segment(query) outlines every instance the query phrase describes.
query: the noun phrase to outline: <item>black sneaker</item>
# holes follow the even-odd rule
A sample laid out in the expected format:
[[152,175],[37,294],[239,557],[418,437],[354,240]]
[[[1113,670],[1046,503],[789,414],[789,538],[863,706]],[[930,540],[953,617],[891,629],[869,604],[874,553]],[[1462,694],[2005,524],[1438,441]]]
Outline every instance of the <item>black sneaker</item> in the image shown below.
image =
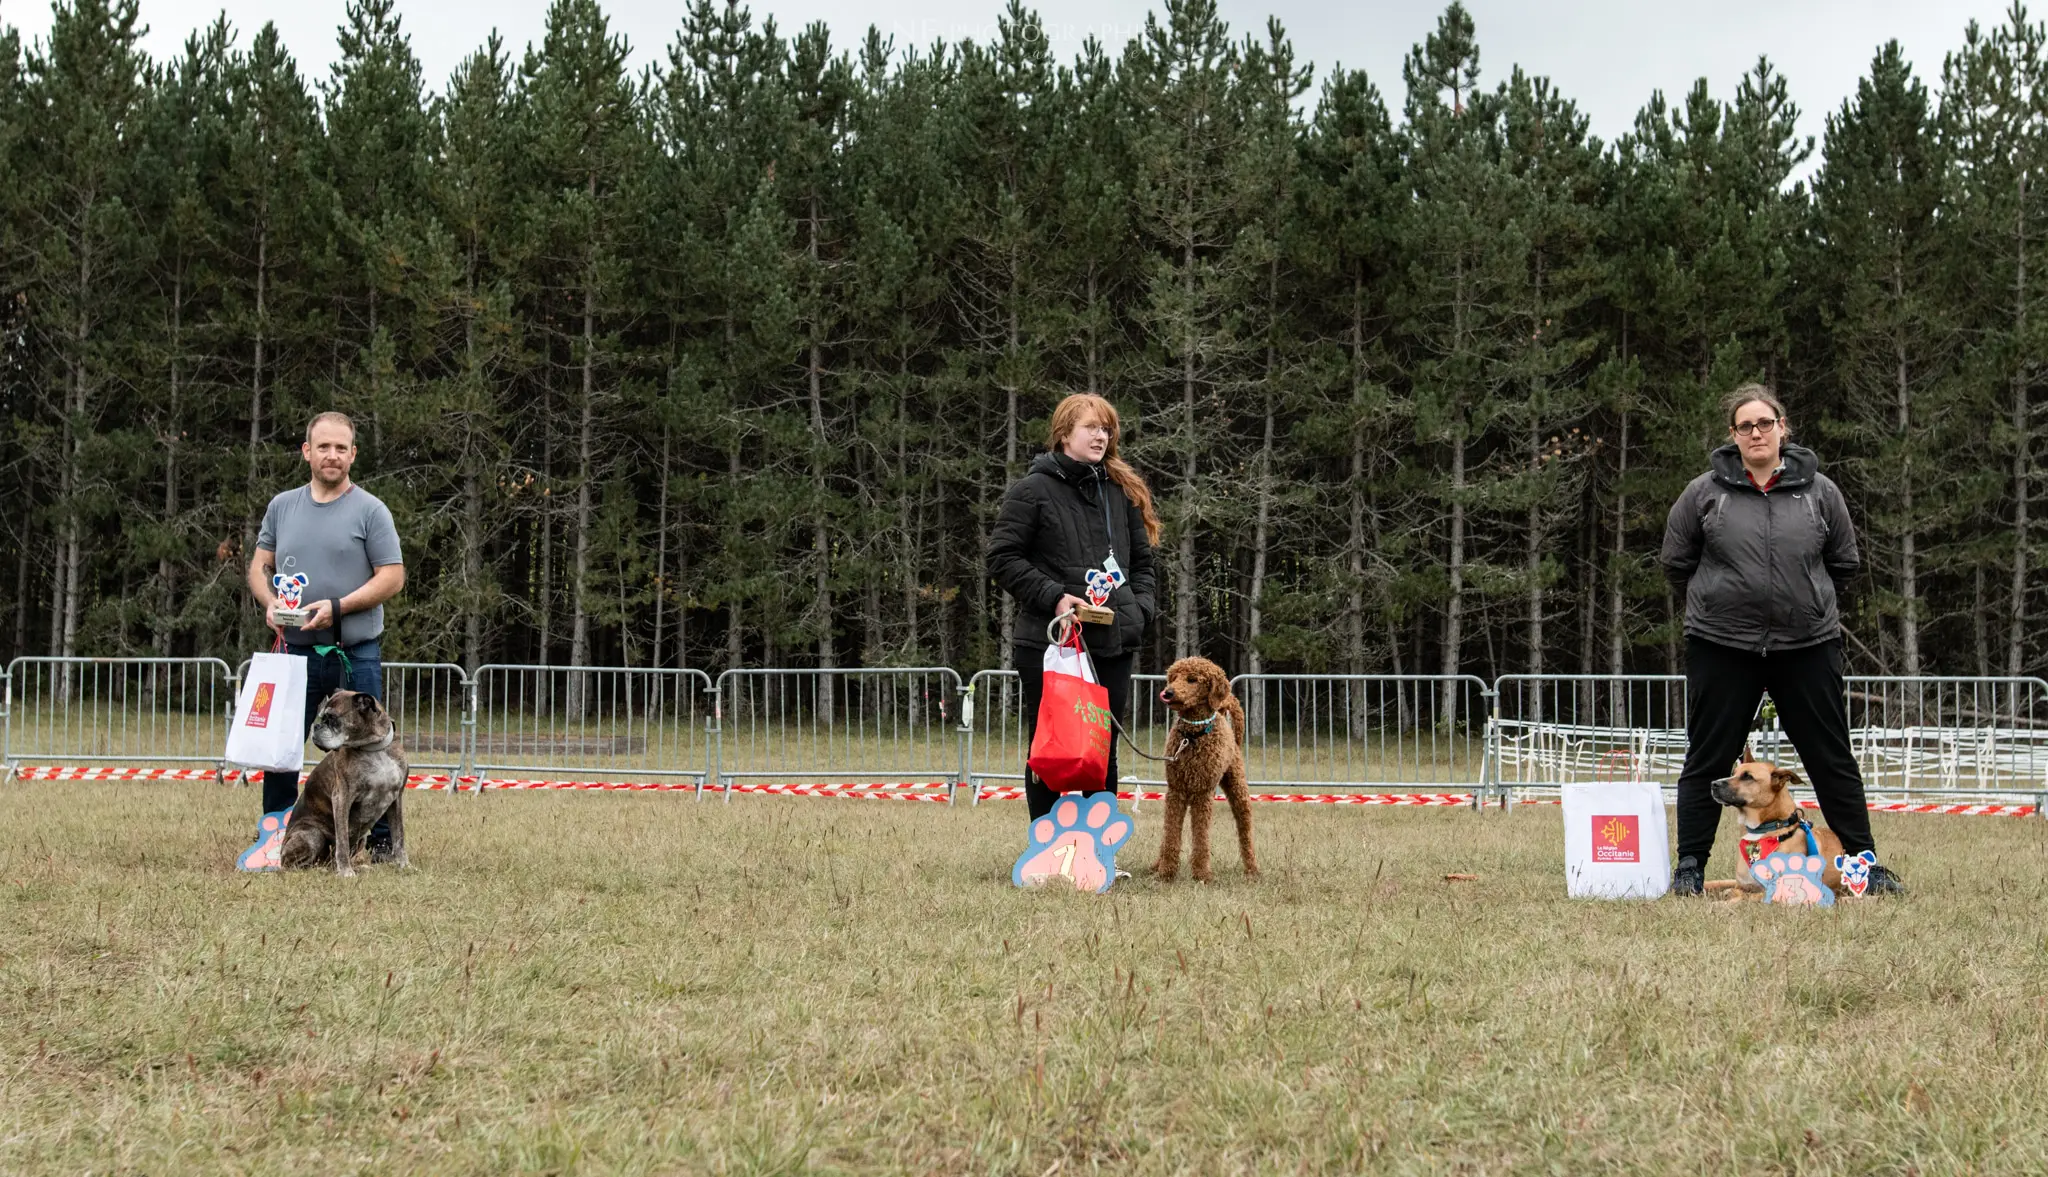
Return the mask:
[[[1704,893],[1704,877],[1703,868],[1698,860],[1692,856],[1685,856],[1680,859],[1674,868],[1671,880],[1671,893],[1680,896],[1698,896]],[[1875,872],[1873,867],[1873,884]]]
[[1866,895],[1892,895],[1903,896],[1907,892],[1902,880],[1882,864],[1873,864],[1870,868]]

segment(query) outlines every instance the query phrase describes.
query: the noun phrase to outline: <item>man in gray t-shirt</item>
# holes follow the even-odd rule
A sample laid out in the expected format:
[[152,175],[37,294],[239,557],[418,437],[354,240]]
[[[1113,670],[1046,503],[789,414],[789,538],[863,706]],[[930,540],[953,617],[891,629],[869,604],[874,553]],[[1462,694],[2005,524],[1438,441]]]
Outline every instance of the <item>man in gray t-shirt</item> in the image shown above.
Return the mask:
[[[401,546],[390,511],[381,501],[350,481],[349,472],[356,457],[353,423],[345,415],[329,411],[312,419],[302,451],[311,471],[310,483],[278,494],[267,507],[248,572],[249,588],[289,651],[309,659],[304,724],[308,731],[325,697],[335,689],[350,689],[383,699],[381,645],[384,622],[383,605],[405,586]],[[274,575],[305,576],[300,605],[310,613],[302,627],[287,629],[278,625]],[[298,793],[298,774],[267,772],[264,780],[263,813],[272,813],[295,804]],[[388,827],[381,821],[368,838],[373,860],[391,846]]]

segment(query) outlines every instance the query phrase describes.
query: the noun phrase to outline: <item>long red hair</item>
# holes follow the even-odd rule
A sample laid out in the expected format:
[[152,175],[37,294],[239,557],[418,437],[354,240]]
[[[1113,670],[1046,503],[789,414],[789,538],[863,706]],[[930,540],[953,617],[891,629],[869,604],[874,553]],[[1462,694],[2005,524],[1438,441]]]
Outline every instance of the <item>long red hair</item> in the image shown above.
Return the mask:
[[1057,405],[1050,419],[1048,449],[1061,451],[1064,441],[1091,415],[1108,427],[1109,435],[1104,461],[1106,471],[1141,514],[1149,544],[1156,547],[1160,542],[1162,527],[1149,488],[1140,474],[1119,456],[1120,416],[1111,402],[1098,395],[1081,393],[1068,396]]

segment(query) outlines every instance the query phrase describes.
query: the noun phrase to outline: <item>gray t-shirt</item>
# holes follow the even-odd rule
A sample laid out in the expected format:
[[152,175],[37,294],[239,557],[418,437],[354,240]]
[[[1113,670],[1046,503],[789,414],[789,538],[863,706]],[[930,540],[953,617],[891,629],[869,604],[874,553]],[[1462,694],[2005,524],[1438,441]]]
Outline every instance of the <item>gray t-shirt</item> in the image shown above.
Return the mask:
[[[275,553],[277,574],[307,576],[301,603],[307,607],[320,600],[337,600],[367,584],[377,567],[403,563],[400,543],[390,511],[381,501],[356,484],[334,501],[322,504],[313,500],[310,484],[277,494],[266,507],[256,546]],[[341,644],[354,644],[381,636],[385,625],[382,605],[370,610],[346,615],[341,618]],[[286,642],[304,647],[333,641],[333,635],[327,630],[284,629]]]

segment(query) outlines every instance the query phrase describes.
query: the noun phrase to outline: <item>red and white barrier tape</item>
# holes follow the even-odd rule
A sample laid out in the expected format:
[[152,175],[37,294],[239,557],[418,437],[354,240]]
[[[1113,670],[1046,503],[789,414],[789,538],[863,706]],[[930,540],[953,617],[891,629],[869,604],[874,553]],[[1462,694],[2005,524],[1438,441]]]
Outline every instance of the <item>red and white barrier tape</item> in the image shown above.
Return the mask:
[[172,769],[151,769],[120,767],[40,766],[21,766],[14,770],[15,779],[26,781],[48,781],[63,780],[86,781],[171,780],[234,780],[239,775],[232,770],[224,774],[212,768]]
[[[704,785],[705,791],[749,794],[933,802],[948,801],[947,781],[794,784],[752,784]],[[243,778],[239,770],[218,771],[210,768],[150,768],[58,765],[16,767],[13,778],[23,781],[235,781]],[[1268,793],[1250,795],[1253,802],[1369,806],[1470,807],[1471,793],[1341,793],[1307,794]],[[488,791],[586,790],[591,791],[695,791],[700,787],[694,780],[620,781],[518,780],[485,778],[480,787]],[[2037,814],[2038,806],[2026,804],[1885,801],[1866,803],[1872,812],[1950,815],[2023,817]],[[407,780],[408,789],[429,791],[472,790],[479,786],[477,778],[414,773]],[[1006,786],[981,789],[978,801],[1019,800],[1025,795],[1022,787]],[[1121,791],[1120,800],[1164,801],[1166,793],[1157,791]],[[1558,797],[1518,799],[1517,804],[1560,804]],[[1817,801],[1801,800],[1801,808],[1817,809]]]
[[[1262,803],[1290,803],[1334,805],[1408,806],[1442,807],[1469,806],[1473,803],[1471,793],[1453,794],[1296,794],[1269,793],[1249,795],[1249,800]],[[978,800],[1017,800],[1026,796],[1022,787],[1007,786],[982,789]],[[1117,796],[1122,800],[1163,801],[1167,794],[1161,791],[1120,791]]]

